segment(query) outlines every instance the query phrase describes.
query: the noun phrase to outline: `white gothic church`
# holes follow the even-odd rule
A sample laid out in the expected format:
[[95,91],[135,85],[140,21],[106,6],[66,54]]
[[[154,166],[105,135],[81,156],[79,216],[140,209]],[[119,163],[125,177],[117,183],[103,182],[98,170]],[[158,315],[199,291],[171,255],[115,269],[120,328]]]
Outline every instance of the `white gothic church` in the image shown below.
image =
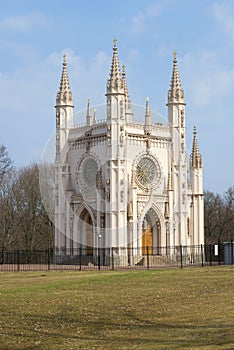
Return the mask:
[[88,255],[92,255],[96,247],[112,247],[119,251],[129,247],[138,248],[138,254],[145,254],[147,245],[152,253],[160,247],[178,246],[182,245],[187,246],[204,244],[203,179],[202,158],[198,148],[197,133],[194,127],[193,144],[189,165],[187,161],[186,144],[186,125],[184,93],[181,86],[177,63],[176,54],[174,54],[172,77],[168,93],[168,122],[164,125],[152,119],[148,97],[143,112],[144,122],[140,123],[133,120],[142,117],[133,115],[127,84],[125,68],[120,69],[116,41],[114,39],[113,55],[110,73],[106,88],[106,108],[101,122],[97,122],[96,111],[91,115],[90,99],[88,102],[85,125],[76,128],[73,123],[73,100],[67,70],[66,56],[64,56],[63,68],[60,86],[56,100],[56,116],[55,209],[55,248],[59,250],[83,247]]

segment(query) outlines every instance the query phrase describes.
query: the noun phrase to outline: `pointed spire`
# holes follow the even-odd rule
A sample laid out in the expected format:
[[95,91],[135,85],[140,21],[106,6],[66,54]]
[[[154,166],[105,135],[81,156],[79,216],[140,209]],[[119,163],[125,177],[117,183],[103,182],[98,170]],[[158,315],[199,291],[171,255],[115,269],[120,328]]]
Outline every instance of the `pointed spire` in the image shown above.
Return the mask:
[[149,97],[146,97],[146,110],[145,115],[148,115],[146,116],[150,115],[149,101]]
[[124,89],[125,97],[125,103],[128,103],[129,101],[129,96],[127,84],[126,77],[126,72],[125,70],[126,66],[124,65],[122,65],[122,80]]
[[86,122],[87,126],[90,126],[92,121],[91,111],[90,106],[90,98],[88,98],[87,110],[86,117]]
[[62,75],[60,85],[59,91],[58,91],[56,99],[56,105],[69,105],[73,106],[73,102],[71,89],[70,88],[68,75],[67,70],[66,54],[64,54],[63,65]]
[[127,83],[126,76],[125,65],[122,65],[122,83],[124,91],[125,99],[125,113],[126,121],[128,122],[132,122],[132,115],[133,117],[131,101],[129,97],[129,95]]
[[107,83],[107,88],[109,89],[113,88],[117,90],[122,87],[120,68],[117,49],[116,42],[117,44],[117,39],[115,38],[114,40],[113,55],[111,68],[110,77]]
[[179,102],[184,102],[184,92],[181,87],[181,85],[179,73],[178,69],[177,62],[176,52],[174,52],[173,68],[171,82],[170,84],[170,88],[168,92],[168,103]]
[[94,109],[93,120],[93,124],[96,124],[97,123],[96,116],[96,108]]
[[145,134],[149,134],[151,133],[152,125],[152,121],[150,108],[149,103],[149,99],[150,98],[146,97],[146,102],[145,119],[145,124],[144,128]]
[[194,130],[193,135],[194,133],[193,141],[192,152],[190,158],[190,163],[193,168],[201,168],[202,166],[202,157],[200,153],[199,154],[199,149],[198,145],[197,136],[196,126],[194,126]]
[[87,111],[87,115],[90,115],[91,114],[90,105],[90,98],[88,98]]

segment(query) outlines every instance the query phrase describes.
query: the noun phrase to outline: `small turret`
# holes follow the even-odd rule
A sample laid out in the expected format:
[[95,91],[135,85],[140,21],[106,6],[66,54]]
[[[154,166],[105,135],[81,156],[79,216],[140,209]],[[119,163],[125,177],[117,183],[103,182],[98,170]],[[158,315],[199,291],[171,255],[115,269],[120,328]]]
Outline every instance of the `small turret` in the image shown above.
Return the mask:
[[97,123],[96,114],[96,108],[94,109],[93,120],[93,124],[96,124]]
[[124,64],[122,67],[122,84],[124,89],[125,99],[125,117],[127,122],[132,122],[132,115],[133,117],[131,101],[129,97],[128,86],[127,86],[125,66]]
[[92,119],[90,105],[90,98],[88,98],[87,110],[86,117],[86,122],[87,126],[91,126],[92,122]]
[[193,220],[194,224],[193,229],[193,244],[196,245],[204,244],[204,202],[203,195],[204,197],[203,186],[203,176],[202,161],[202,157],[199,151],[196,127],[194,127],[192,152],[190,156],[190,182],[192,193],[191,207]]
[[152,122],[151,113],[149,105],[149,99],[147,96],[146,100],[146,104],[145,117],[145,121],[144,130],[145,134],[150,134],[152,129]]
[[202,157],[200,153],[199,154],[199,150],[197,138],[197,133],[196,128],[194,125],[194,130],[193,135],[194,133],[193,141],[192,152],[190,158],[190,164],[192,168],[197,169],[202,168]]
[[128,90],[126,78],[126,72],[125,70],[126,66],[124,65],[122,65],[122,82],[124,89],[125,97],[125,101],[126,105],[130,102]]

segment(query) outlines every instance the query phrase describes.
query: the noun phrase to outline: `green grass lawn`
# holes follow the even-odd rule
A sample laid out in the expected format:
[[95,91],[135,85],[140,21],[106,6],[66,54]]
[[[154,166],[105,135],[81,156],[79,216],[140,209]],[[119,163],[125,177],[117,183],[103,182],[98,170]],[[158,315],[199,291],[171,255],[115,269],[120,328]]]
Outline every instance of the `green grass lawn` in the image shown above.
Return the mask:
[[211,268],[195,269],[149,271],[65,272],[32,272],[0,273],[0,348],[5,350],[12,349],[89,349],[166,349],[170,350],[177,349],[234,349],[234,267],[209,267]]

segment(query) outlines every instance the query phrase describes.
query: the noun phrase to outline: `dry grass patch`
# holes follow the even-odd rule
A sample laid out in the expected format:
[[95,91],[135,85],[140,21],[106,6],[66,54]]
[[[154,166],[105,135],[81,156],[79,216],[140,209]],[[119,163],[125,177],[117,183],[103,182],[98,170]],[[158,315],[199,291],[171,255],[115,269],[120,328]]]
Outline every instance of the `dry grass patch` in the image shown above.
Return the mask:
[[33,349],[37,350],[46,349],[53,350],[66,349],[166,349],[170,350],[177,349],[234,349],[234,267],[213,267],[211,268],[174,270],[117,272],[119,271],[95,272],[50,272],[46,273],[34,272],[0,273],[0,349]]

